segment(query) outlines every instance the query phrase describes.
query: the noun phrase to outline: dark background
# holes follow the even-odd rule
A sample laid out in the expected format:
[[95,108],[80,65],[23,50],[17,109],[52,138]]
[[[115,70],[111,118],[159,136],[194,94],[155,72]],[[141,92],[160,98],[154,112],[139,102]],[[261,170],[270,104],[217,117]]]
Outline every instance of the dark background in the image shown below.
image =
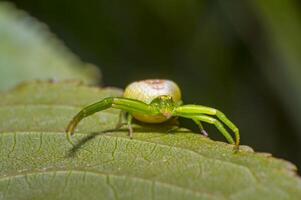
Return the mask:
[[[132,81],[149,78],[160,78],[171,79],[178,83],[182,90],[185,102],[205,105],[217,108],[223,111],[240,127],[242,143],[252,147],[257,151],[270,152],[275,156],[289,160],[301,167],[301,82],[301,26],[300,3],[293,0],[280,1],[268,0],[248,0],[244,1],[204,0],[97,0],[88,1],[54,0],[19,0],[14,2],[18,8],[25,10],[41,21],[46,23],[55,34],[64,41],[67,46],[85,61],[98,65],[103,72],[103,86],[115,86],[123,88]],[[211,138],[224,140],[212,125],[205,125]],[[184,120],[183,126],[190,127],[196,127],[189,121]]]

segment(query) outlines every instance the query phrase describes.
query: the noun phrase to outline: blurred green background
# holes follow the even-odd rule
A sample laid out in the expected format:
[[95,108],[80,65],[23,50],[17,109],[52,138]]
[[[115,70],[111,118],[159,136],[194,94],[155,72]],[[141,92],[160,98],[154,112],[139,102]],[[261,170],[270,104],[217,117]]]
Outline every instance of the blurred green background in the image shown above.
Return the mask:
[[[242,143],[251,146],[257,151],[269,152],[278,157],[289,160],[301,167],[301,82],[301,25],[300,2],[292,0],[251,0],[243,1],[227,0],[175,0],[171,1],[151,0],[93,0],[89,1],[53,0],[19,0],[14,2],[19,9],[25,10],[41,21],[47,24],[54,33],[65,42],[68,47],[85,61],[95,64],[102,70],[104,86],[115,86],[123,88],[129,83],[135,80],[150,78],[162,78],[171,79],[178,83],[182,89],[185,102],[205,105],[215,107],[223,111],[239,126],[241,131]],[[206,128],[212,138],[224,140],[213,127],[207,124]],[[181,120],[184,126],[197,130],[191,121]]]

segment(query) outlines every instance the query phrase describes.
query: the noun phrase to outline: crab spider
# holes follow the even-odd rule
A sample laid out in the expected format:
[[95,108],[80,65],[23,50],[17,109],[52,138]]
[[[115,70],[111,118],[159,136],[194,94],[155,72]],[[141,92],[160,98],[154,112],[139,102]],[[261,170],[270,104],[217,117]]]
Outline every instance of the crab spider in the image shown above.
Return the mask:
[[[230,144],[234,144],[236,150],[238,150],[240,141],[240,136],[238,128],[220,111],[216,109],[200,105],[196,105],[190,104],[186,105],[182,105],[181,96],[181,92],[177,84],[169,80],[161,80],[155,79],[153,80],[146,80],[134,82],[126,87],[123,97],[108,97],[100,101],[83,108],[80,112],[76,114],[69,124],[66,130],[67,138],[71,142],[70,136],[74,133],[76,127],[82,119],[100,111],[110,108],[120,109],[128,113],[128,117],[127,121],[130,139],[132,138],[133,132],[131,125],[132,119],[133,117],[140,121],[148,123],[161,123],[173,117],[182,117],[192,119],[199,127],[203,135],[207,136],[207,134],[203,127],[201,122],[204,122],[215,125],[218,130],[226,139]],[[235,141],[229,132],[223,127],[225,125],[235,133]]]

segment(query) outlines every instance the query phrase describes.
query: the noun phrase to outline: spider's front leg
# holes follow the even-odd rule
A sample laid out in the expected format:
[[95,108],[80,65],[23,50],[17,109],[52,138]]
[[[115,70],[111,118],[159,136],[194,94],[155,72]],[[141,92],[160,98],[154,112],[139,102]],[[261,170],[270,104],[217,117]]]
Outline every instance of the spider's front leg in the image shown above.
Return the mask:
[[[240,137],[238,128],[220,111],[216,109],[204,106],[196,105],[185,105],[179,107],[175,109],[175,111],[174,115],[192,119],[199,125],[196,121],[203,121],[212,124],[214,124],[219,131],[220,131],[230,144],[235,144],[235,147],[238,151],[240,141]],[[232,137],[227,130],[226,130],[221,122],[222,122],[226,125],[234,132],[235,136],[235,143]],[[212,115],[217,117],[218,119],[208,116],[206,115]]]
[[137,113],[149,115],[154,115],[156,114],[150,105],[149,105],[137,100],[120,97],[109,97],[90,105],[84,108],[74,116],[70,123],[68,125],[66,131],[68,141],[72,144],[73,144],[71,140],[71,135],[73,135],[76,128],[79,122],[83,119],[97,112],[110,108],[115,108],[120,109],[129,113],[128,118],[129,135],[132,137],[132,129],[131,125],[132,117],[131,113]]

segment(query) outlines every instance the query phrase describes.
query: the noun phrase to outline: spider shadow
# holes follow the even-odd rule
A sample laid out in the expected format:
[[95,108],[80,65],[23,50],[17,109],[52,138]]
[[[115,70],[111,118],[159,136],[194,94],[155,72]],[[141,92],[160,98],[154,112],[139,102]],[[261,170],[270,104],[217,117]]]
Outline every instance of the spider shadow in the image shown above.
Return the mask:
[[[104,131],[98,132],[93,132],[89,134],[88,134],[75,142],[73,146],[69,151],[66,157],[74,157],[75,155],[81,147],[91,140],[98,136],[107,134],[108,133],[114,132],[121,131],[120,129],[109,129]],[[84,149],[85,150],[89,152],[91,152],[90,150]]]
[[[169,134],[174,134],[175,132],[180,133],[184,133],[191,132],[187,129],[183,129],[178,126],[171,124],[164,126],[156,124],[157,125],[152,124],[138,123],[138,125],[142,125],[142,128],[141,126],[135,127],[133,127],[133,134],[141,132],[145,133],[149,133],[158,132]],[[69,151],[66,157],[74,157],[76,154],[81,148],[84,145],[91,140],[97,138],[95,137],[105,135],[109,133],[120,132],[124,132],[128,135],[128,129],[127,127],[125,128],[118,128],[110,129],[99,132],[93,132],[84,137],[77,141]],[[91,152],[91,151],[84,148],[82,149],[85,150],[89,152]]]

